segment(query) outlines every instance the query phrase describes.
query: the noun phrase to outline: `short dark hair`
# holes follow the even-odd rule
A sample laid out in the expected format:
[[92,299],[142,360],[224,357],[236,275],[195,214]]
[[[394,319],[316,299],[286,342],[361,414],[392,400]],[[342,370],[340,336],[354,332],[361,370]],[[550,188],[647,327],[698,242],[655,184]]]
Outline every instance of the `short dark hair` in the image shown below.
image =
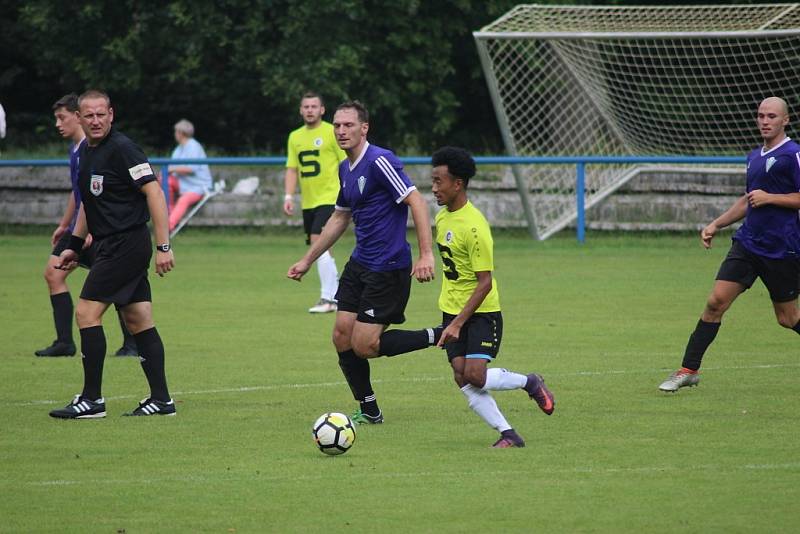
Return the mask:
[[56,111],[61,108],[65,108],[68,112],[77,112],[79,108],[78,103],[78,96],[74,93],[70,93],[65,95],[56,101],[52,106],[52,111]]
[[349,101],[346,101],[339,105],[336,110],[337,111],[344,109],[354,109],[357,113],[358,118],[360,122],[365,123],[369,123],[369,113],[367,109],[364,104],[357,100],[353,100]]
[[310,90],[309,90],[302,94],[301,101],[302,104],[302,100],[306,99],[315,98],[319,99],[321,106],[324,107],[324,101],[322,97],[317,92]]
[[107,93],[100,90],[94,89],[90,89],[82,93],[78,98],[78,107],[85,99],[92,99],[101,98],[105,99],[107,103],[109,108],[111,107],[111,100]]
[[476,173],[476,165],[474,160],[470,153],[463,148],[446,146],[440,148],[433,153],[432,158],[432,166],[447,166],[449,173],[455,178],[463,179],[466,188],[469,181]]

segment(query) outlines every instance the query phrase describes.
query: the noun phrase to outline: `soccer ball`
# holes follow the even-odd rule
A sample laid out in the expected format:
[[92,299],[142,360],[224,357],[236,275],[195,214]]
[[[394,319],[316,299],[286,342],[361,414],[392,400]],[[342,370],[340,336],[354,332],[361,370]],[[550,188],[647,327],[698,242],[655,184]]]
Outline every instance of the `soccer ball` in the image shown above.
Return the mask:
[[312,427],[312,436],[318,447],[324,453],[330,455],[339,455],[348,451],[353,444],[356,436],[354,424],[349,417],[341,413],[332,412],[323,414],[314,423]]

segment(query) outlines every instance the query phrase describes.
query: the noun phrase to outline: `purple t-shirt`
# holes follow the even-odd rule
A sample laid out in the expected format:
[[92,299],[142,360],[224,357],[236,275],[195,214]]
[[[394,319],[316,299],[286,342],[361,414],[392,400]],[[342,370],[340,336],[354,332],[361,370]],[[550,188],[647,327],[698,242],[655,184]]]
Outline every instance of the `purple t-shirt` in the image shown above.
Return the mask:
[[[732,238],[740,243],[751,252],[772,259],[797,258],[800,253],[800,220],[798,210],[781,207],[769,204],[758,208],[752,208],[748,203],[745,221]],[[787,137],[781,144],[765,152],[760,148],[755,149],[747,155],[747,192],[760,189],[768,193],[785,194],[800,192],[800,146]]]
[[372,271],[387,271],[408,268],[411,264],[411,250],[406,238],[406,227],[409,207],[402,201],[416,188],[408,176],[404,173],[402,163],[391,151],[367,143],[354,166],[346,159],[339,165],[340,190],[335,206],[337,210],[350,210],[355,225],[356,245],[351,258]]
[[72,190],[75,202],[75,209],[70,222],[68,229],[70,233],[74,230],[81,203],[81,197],[78,185],[79,155],[79,150],[81,145],[87,141],[83,140],[77,145],[73,144],[70,148],[69,153],[69,161],[71,182]]

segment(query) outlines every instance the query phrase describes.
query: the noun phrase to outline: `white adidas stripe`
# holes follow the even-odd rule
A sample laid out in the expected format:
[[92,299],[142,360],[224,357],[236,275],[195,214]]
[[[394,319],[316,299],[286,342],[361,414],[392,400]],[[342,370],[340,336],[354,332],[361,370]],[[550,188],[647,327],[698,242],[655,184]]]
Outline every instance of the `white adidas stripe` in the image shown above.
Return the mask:
[[392,165],[388,161],[383,155],[375,160],[375,162],[397,192],[401,195],[405,193],[408,188]]

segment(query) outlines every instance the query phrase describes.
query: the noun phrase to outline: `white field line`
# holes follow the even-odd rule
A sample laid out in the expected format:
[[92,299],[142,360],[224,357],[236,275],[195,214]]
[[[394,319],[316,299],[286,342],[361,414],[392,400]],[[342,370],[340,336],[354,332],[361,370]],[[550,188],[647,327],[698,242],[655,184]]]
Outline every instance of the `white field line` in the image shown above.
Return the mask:
[[[275,390],[337,387],[345,386],[346,382],[342,381],[311,383],[295,383],[210,389],[172,392],[174,397],[216,394],[232,394]],[[595,371],[581,371],[562,373],[548,373],[547,376],[571,377],[604,376],[640,374],[653,374],[673,371],[675,368],[661,368],[659,369],[618,369]],[[791,363],[789,364],[768,364],[744,366],[711,366],[703,367],[703,371],[754,370],[767,369],[796,368],[800,367],[800,363]],[[371,382],[375,384],[390,383],[413,383],[451,381],[452,377],[448,373],[433,377],[428,376],[393,379],[376,379]],[[6,404],[13,406],[32,406],[62,404],[63,400],[33,400]],[[121,396],[105,397],[106,400],[121,400],[139,398],[141,396],[129,395],[119,395]]]
[[[100,485],[158,485],[166,483],[214,483],[245,480],[271,482],[304,482],[326,480],[327,476],[323,474],[313,475],[261,475],[257,473],[235,475],[225,471],[216,476],[212,474],[162,477],[138,479],[102,479],[68,480],[63,479],[32,481],[25,482],[26,486],[45,487],[53,486]],[[599,467],[595,466],[566,468],[546,468],[537,467],[536,475],[557,475],[570,474],[605,475],[654,473],[696,471],[713,471],[717,473],[729,473],[739,471],[787,471],[800,470],[800,462],[768,464],[746,464],[729,466],[717,465],[671,465],[628,467]],[[357,471],[351,474],[361,479],[365,477],[392,479],[421,478],[425,477],[449,480],[460,478],[472,478],[476,475],[475,471],[454,472],[450,471],[396,472]],[[520,471],[492,471],[477,474],[497,478],[518,476]],[[20,481],[12,481],[17,486]]]

